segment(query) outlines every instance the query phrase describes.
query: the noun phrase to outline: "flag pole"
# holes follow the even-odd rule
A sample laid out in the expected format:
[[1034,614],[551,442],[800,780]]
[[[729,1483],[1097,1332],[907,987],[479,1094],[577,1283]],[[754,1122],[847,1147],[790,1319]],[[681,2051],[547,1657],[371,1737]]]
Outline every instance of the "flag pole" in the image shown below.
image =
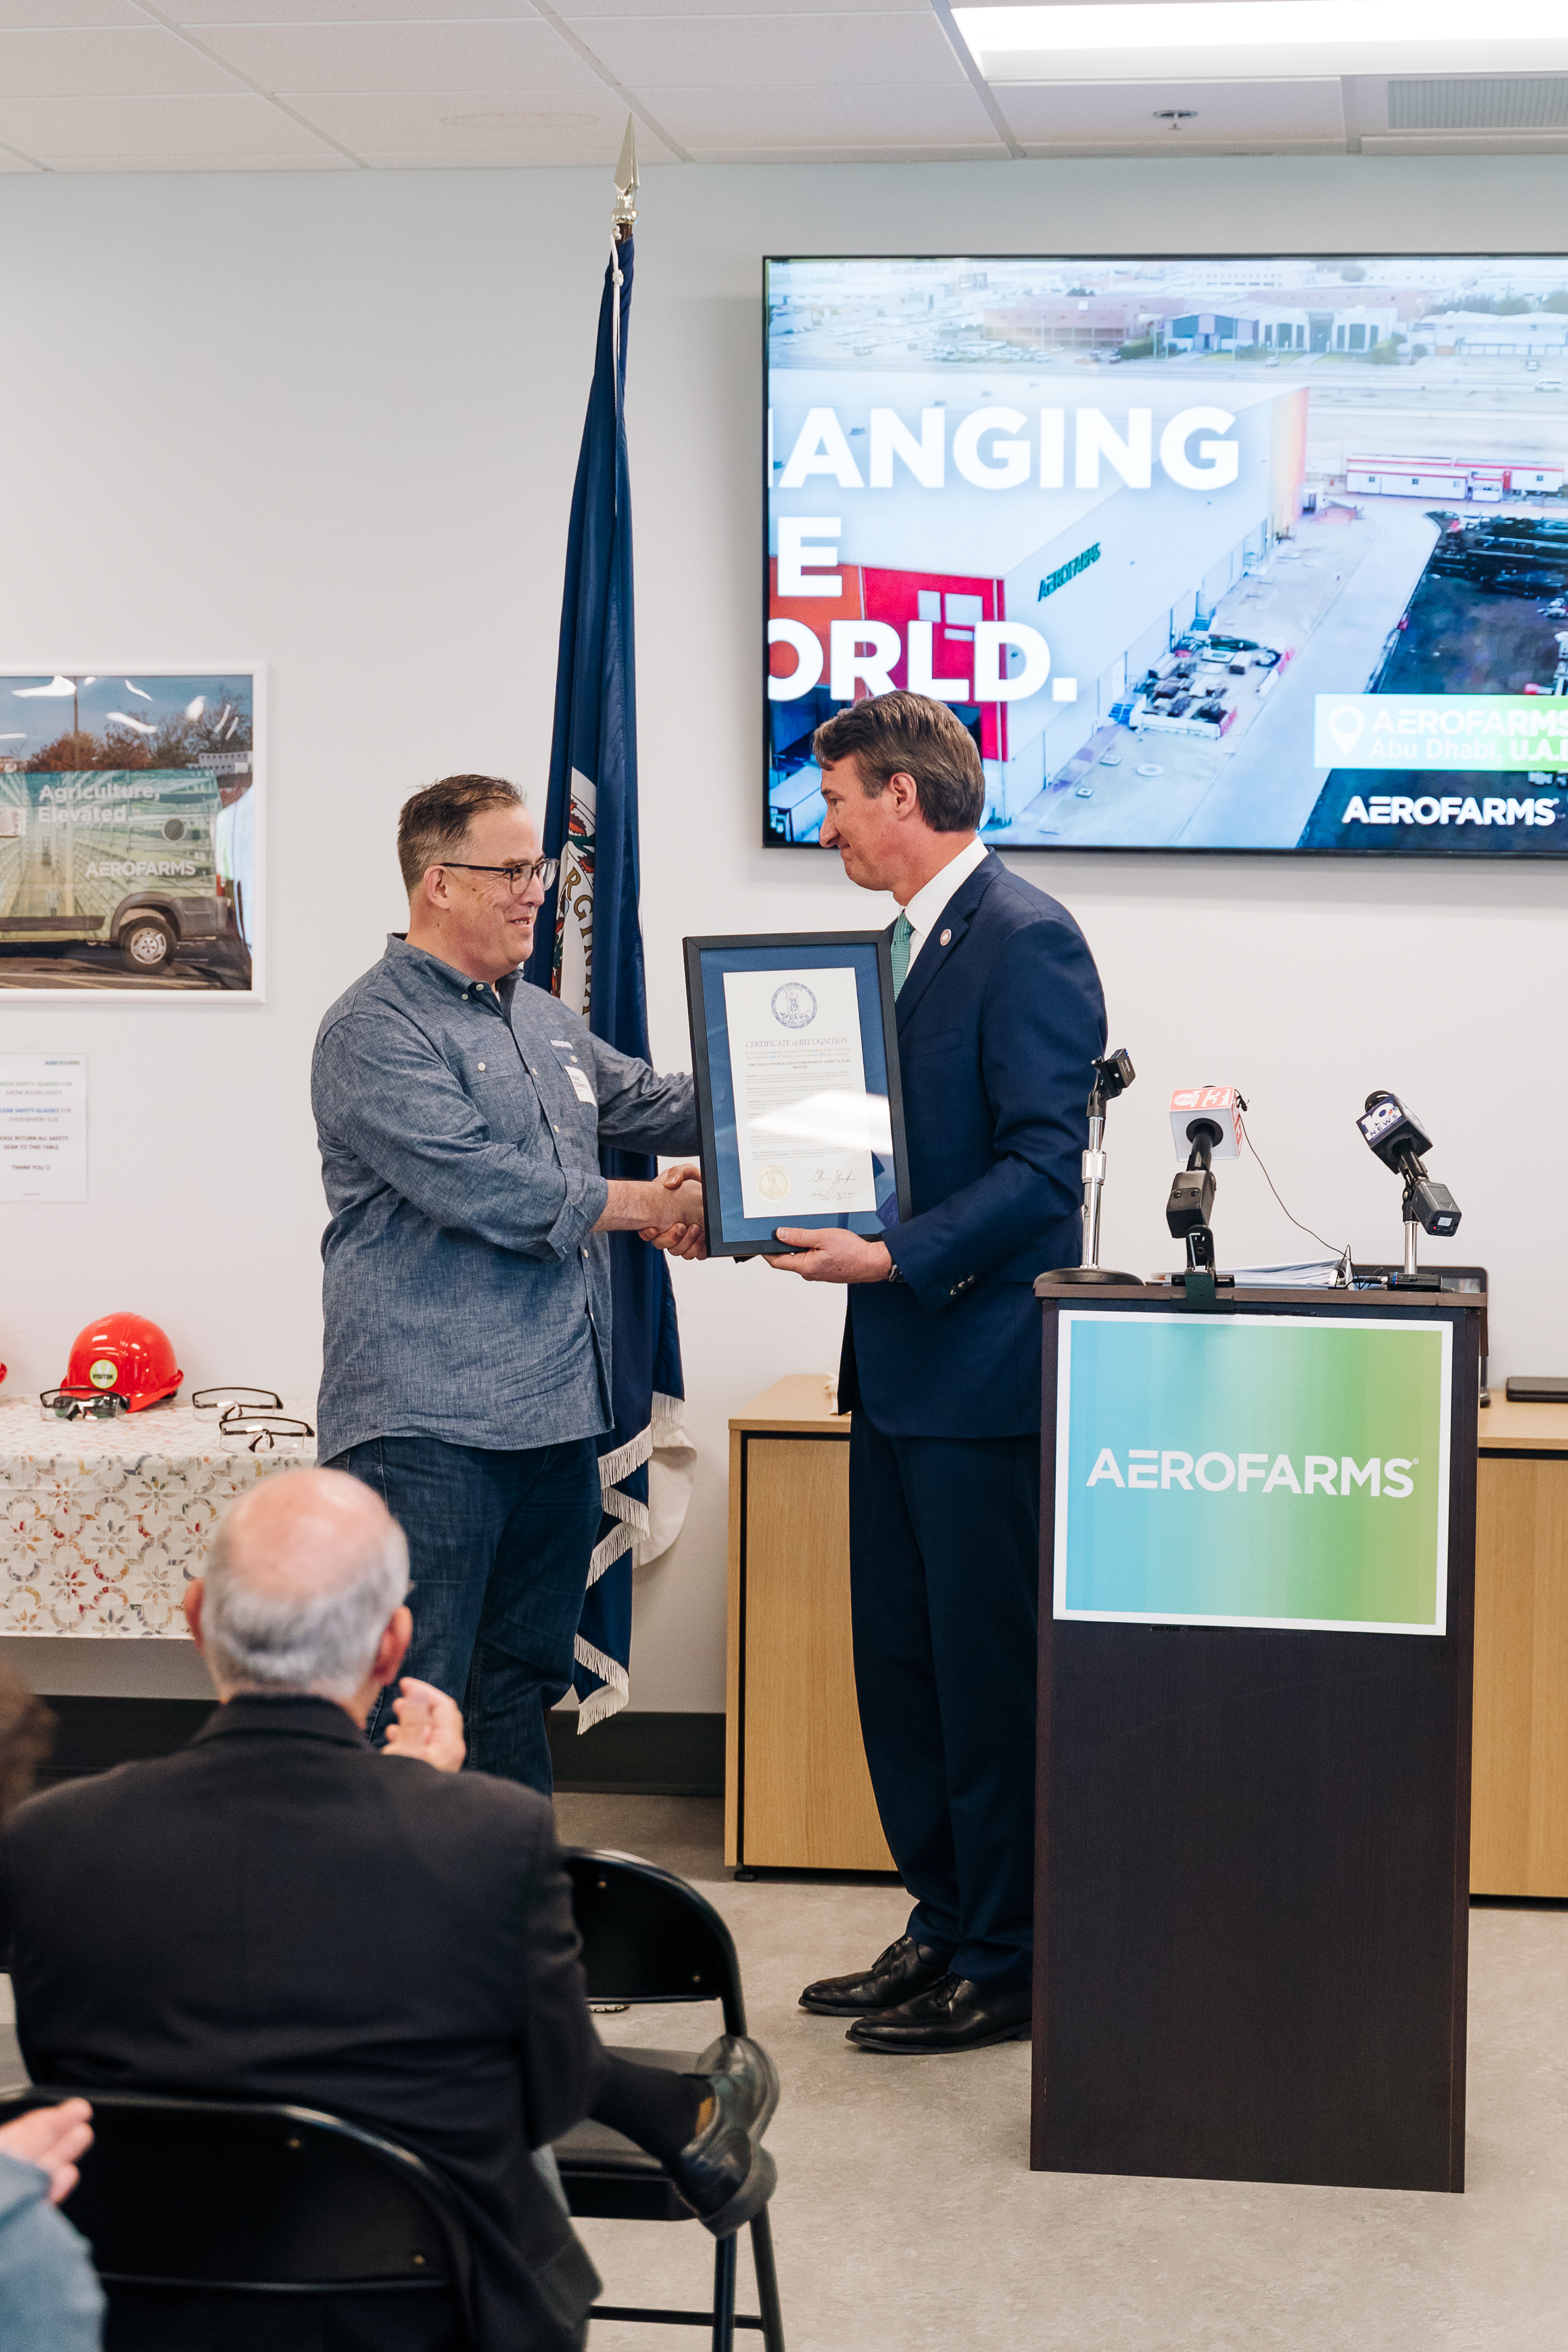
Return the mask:
[[625,280],[619,263],[619,247],[631,239],[637,215],[635,200],[639,185],[636,154],[634,118],[629,114],[614,179],[615,201],[612,209],[612,234],[611,264],[616,298],[611,310],[612,351],[618,395],[619,381],[620,294]]

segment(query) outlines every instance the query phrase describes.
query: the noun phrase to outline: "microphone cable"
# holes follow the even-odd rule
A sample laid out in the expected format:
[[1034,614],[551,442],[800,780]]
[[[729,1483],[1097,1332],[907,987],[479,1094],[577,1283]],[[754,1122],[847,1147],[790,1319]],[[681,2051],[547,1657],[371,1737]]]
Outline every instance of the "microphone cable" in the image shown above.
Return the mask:
[[1247,1106],[1238,1089],[1237,1097],[1238,1119],[1243,1137],[1252,1156],[1256,1159],[1270,1192],[1289,1222],[1337,1257],[1338,1266],[1336,1286],[1352,1287],[1352,1245],[1348,1243],[1340,1250],[1314,1229],[1306,1225],[1293,1215],[1280,1195],[1247,1130],[1245,1115]]

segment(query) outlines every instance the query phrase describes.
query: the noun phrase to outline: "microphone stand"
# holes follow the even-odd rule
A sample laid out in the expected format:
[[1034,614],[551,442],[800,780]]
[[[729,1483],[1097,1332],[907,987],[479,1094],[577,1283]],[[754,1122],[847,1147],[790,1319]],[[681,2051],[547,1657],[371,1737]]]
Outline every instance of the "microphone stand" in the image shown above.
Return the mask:
[[1124,1049],[1094,1061],[1091,1088],[1088,1099],[1089,1146],[1080,1158],[1083,1195],[1081,1211],[1082,1255],[1079,1265],[1052,1270],[1039,1278],[1051,1283],[1089,1286],[1142,1286],[1140,1276],[1100,1266],[1101,1202],[1108,1164],[1103,1143],[1108,1100],[1117,1098],[1136,1076]]

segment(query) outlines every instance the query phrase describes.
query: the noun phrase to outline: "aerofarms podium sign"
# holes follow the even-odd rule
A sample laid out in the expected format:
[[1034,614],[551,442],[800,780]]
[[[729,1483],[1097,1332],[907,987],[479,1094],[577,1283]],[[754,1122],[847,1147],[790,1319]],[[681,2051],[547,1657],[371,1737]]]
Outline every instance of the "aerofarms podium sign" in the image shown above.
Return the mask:
[[1450,1327],[1388,1317],[1197,1317],[1063,1310],[1059,1318],[1054,1612],[1056,1618],[1442,1634],[1446,1620]]

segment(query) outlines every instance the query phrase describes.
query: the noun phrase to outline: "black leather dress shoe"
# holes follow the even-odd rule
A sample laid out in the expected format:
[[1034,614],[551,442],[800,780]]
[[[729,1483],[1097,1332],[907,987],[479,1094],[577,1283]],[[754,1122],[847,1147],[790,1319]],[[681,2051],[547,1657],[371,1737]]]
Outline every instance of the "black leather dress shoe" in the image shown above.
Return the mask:
[[716,2238],[730,2236],[755,2217],[776,2187],[776,2166],[759,2143],[777,2104],[779,2089],[777,2072],[766,2052],[748,2038],[722,2035],[698,2060],[692,2073],[706,2077],[715,2110],[708,2124],[666,2168],[680,2195]]
[[895,2054],[926,2054],[972,2050],[1015,2039],[1028,2039],[1031,2028],[1031,1990],[1027,1985],[1001,1992],[949,1973],[902,2005],[860,2020],[851,2026],[846,2038],[858,2048]]
[[939,1981],[946,1971],[951,1955],[925,1947],[907,1934],[888,1947],[864,1972],[816,1981],[805,1988],[798,2004],[812,2013],[858,2018],[897,2007]]

